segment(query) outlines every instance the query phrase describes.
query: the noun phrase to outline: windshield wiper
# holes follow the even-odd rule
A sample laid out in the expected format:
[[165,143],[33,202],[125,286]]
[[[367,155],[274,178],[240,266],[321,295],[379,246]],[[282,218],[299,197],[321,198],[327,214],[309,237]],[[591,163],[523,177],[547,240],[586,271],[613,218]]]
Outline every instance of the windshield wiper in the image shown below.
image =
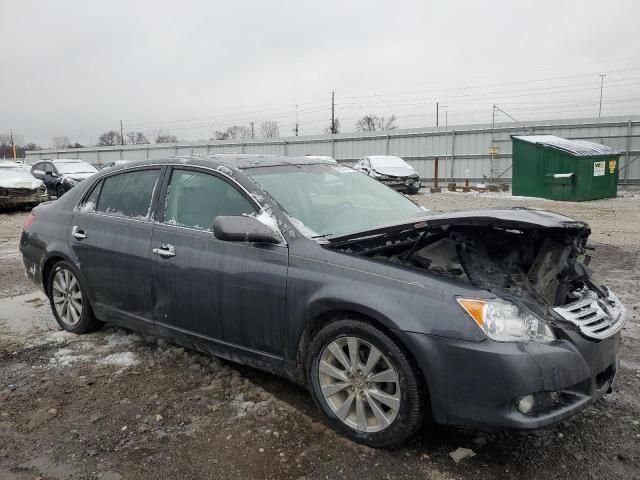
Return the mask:
[[312,239],[324,238],[329,237],[335,235],[335,233],[326,233],[328,234],[324,234],[311,236]]

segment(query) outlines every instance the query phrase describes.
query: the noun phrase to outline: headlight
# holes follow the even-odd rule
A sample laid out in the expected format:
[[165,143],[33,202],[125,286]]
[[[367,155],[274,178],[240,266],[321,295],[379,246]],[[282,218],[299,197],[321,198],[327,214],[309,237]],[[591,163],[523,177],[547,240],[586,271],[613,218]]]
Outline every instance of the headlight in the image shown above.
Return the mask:
[[531,340],[544,343],[551,342],[556,338],[552,330],[546,323],[530,312],[508,301],[500,299],[482,300],[475,299],[457,298],[458,302],[490,339],[498,341],[509,342],[527,342]]

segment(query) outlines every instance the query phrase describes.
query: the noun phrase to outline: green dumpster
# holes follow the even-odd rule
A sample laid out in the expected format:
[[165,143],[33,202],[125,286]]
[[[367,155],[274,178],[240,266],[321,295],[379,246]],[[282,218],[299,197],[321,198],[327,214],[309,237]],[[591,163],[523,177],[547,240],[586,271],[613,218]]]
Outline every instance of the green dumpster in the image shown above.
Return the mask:
[[550,135],[531,135],[527,136],[512,136],[513,147],[512,162],[512,195],[537,197],[557,200],[578,201],[615,197],[617,193],[619,162],[620,154],[609,146],[581,140],[570,140]]

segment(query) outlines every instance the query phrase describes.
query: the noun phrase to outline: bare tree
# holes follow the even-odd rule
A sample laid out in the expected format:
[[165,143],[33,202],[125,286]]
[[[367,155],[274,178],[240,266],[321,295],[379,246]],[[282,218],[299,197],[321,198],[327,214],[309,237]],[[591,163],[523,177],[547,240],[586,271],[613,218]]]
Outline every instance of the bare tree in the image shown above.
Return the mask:
[[121,137],[119,133],[115,130],[111,130],[104,133],[99,136],[98,143],[99,146],[113,146],[121,144]]
[[260,126],[263,137],[268,138],[276,138],[280,136],[279,127],[278,123],[275,121],[264,121]]
[[24,136],[16,134],[11,135],[11,133],[6,133],[4,134],[0,134],[0,158],[13,158],[13,147],[15,144],[16,150],[16,155],[18,159],[24,157],[24,150],[23,146],[24,142]]
[[143,132],[138,132],[130,131],[132,132],[128,132],[124,135],[127,137],[127,142],[131,144],[148,144],[149,142],[146,136]]
[[397,118],[394,114],[388,117],[378,116],[374,114],[367,114],[357,121],[355,125],[357,131],[377,131],[392,130],[398,127],[394,124]]
[[68,136],[56,136],[52,138],[51,143],[51,147],[54,149],[65,149],[69,147],[70,145],[70,140]]
[[166,132],[161,129],[156,129],[150,132],[150,137],[153,143],[177,143],[178,141],[177,136],[171,134]]
[[68,148],[84,148],[84,145],[81,144],[77,142],[70,144]]
[[157,136],[155,141],[157,142],[155,143],[176,143],[179,141],[178,140],[177,136],[168,133],[164,133]]
[[251,131],[250,127],[247,127],[235,125],[230,127],[229,127],[224,131],[216,131],[211,139],[212,140],[227,140],[240,139],[251,138]]
[[[335,132],[336,134],[340,132],[341,126],[340,122],[338,118],[335,118],[333,128],[334,126]],[[331,122],[330,121],[329,125],[324,128],[324,133],[328,135],[333,133],[332,128]]]

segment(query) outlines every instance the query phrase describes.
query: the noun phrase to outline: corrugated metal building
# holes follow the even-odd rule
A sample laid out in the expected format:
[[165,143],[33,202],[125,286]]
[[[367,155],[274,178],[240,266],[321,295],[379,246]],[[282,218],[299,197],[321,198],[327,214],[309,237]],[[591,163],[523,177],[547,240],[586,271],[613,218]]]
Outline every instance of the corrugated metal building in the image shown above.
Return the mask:
[[[81,158],[95,164],[101,164],[111,160],[126,159],[132,160],[198,153],[241,153],[278,154],[291,156],[312,155],[329,155],[341,162],[351,163],[363,156],[378,154],[398,155],[404,158],[416,168],[423,179],[430,181],[433,177],[434,158],[439,157],[440,178],[444,180],[463,181],[468,175],[473,181],[498,177],[502,180],[510,180],[511,156],[511,135],[550,134],[569,139],[589,140],[607,145],[621,153],[620,183],[640,183],[640,161],[636,161],[640,156],[640,115],[629,117],[610,117],[599,119],[579,119],[527,122],[526,127],[515,123],[499,123],[492,129],[491,124],[450,126],[447,130],[438,128],[402,129],[378,132],[364,132],[329,135],[290,137],[275,139],[255,139],[193,143],[135,145],[59,150],[46,150],[27,152],[26,157],[29,162],[47,158]],[[497,155],[489,155],[492,139],[497,151]]]

